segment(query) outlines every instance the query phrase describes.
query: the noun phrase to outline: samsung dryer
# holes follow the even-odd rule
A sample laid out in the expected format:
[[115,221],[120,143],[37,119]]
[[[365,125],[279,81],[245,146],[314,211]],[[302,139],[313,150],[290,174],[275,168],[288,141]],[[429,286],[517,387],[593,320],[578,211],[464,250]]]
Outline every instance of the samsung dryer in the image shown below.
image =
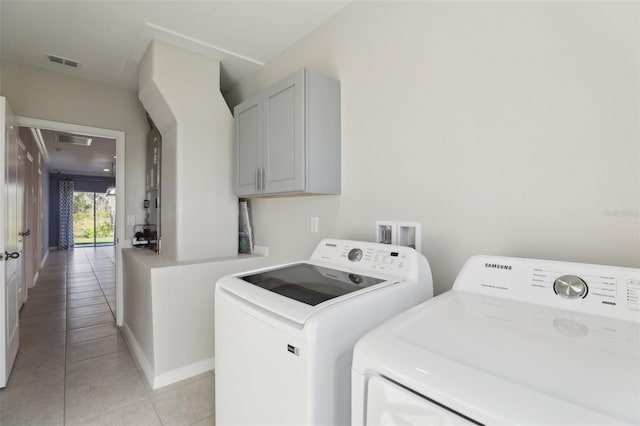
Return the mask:
[[502,257],[477,256],[470,259],[462,269],[452,289],[394,318],[363,337],[355,347],[353,365],[353,425],[451,425],[458,424],[581,425],[640,424],[640,269]]
[[375,326],[405,310],[432,297],[433,292],[431,272],[426,258],[411,248],[363,242],[329,239],[319,243],[310,260],[224,277],[217,282],[215,293],[215,407],[217,425],[348,425],[350,421],[350,373],[353,346],[357,339]]

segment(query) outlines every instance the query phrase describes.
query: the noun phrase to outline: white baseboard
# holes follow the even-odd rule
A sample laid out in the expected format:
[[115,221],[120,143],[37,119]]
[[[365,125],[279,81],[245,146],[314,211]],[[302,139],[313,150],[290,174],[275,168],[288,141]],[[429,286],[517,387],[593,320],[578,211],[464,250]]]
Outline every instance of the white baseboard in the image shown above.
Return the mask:
[[49,250],[47,250],[44,255],[40,266],[41,268],[45,266],[44,265],[49,253]]
[[150,386],[155,389],[154,384],[154,372],[152,366],[147,359],[140,345],[130,329],[126,322],[121,326],[125,339],[125,341],[131,350],[133,356],[140,367],[141,367]]
[[194,363],[154,376],[154,370],[150,363],[145,356],[143,350],[127,324],[125,322],[122,327],[125,340],[131,351],[136,361],[143,371],[148,382],[151,388],[155,390],[206,372],[213,370],[215,365],[213,357]]
[[189,378],[209,371],[214,369],[214,359],[213,357],[166,372],[159,375],[154,378],[153,387],[154,390]]

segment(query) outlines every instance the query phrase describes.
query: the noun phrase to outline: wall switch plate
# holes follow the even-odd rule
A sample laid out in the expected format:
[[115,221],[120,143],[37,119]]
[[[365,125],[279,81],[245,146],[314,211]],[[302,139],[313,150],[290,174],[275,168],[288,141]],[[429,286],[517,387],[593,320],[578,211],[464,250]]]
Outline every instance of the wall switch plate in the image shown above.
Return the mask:
[[127,216],[127,225],[135,225],[136,223],[136,219],[134,214],[130,214],[128,215]]

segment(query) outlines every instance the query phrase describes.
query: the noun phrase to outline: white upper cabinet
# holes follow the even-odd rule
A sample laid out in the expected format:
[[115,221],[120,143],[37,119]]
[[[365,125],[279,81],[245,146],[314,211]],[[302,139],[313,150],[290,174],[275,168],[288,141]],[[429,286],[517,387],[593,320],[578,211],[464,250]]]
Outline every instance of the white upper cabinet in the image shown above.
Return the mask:
[[234,108],[235,120],[235,146],[237,166],[237,176],[236,191],[238,195],[254,193],[257,189],[259,168],[262,163],[258,160],[261,156],[262,136],[262,130],[259,123],[260,122],[259,113],[262,109],[255,97]]
[[303,193],[326,194],[340,194],[340,86],[338,81],[315,72],[303,69],[235,107],[235,140],[237,180],[236,191],[238,196],[259,196]]

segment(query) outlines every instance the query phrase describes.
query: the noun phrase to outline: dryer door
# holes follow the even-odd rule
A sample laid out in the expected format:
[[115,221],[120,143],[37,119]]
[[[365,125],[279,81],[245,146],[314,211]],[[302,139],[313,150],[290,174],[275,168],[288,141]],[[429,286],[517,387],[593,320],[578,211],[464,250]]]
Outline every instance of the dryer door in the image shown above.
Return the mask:
[[451,425],[451,426],[480,424],[442,407],[423,397],[378,376],[368,379],[368,386],[366,409],[366,426],[415,425]]

